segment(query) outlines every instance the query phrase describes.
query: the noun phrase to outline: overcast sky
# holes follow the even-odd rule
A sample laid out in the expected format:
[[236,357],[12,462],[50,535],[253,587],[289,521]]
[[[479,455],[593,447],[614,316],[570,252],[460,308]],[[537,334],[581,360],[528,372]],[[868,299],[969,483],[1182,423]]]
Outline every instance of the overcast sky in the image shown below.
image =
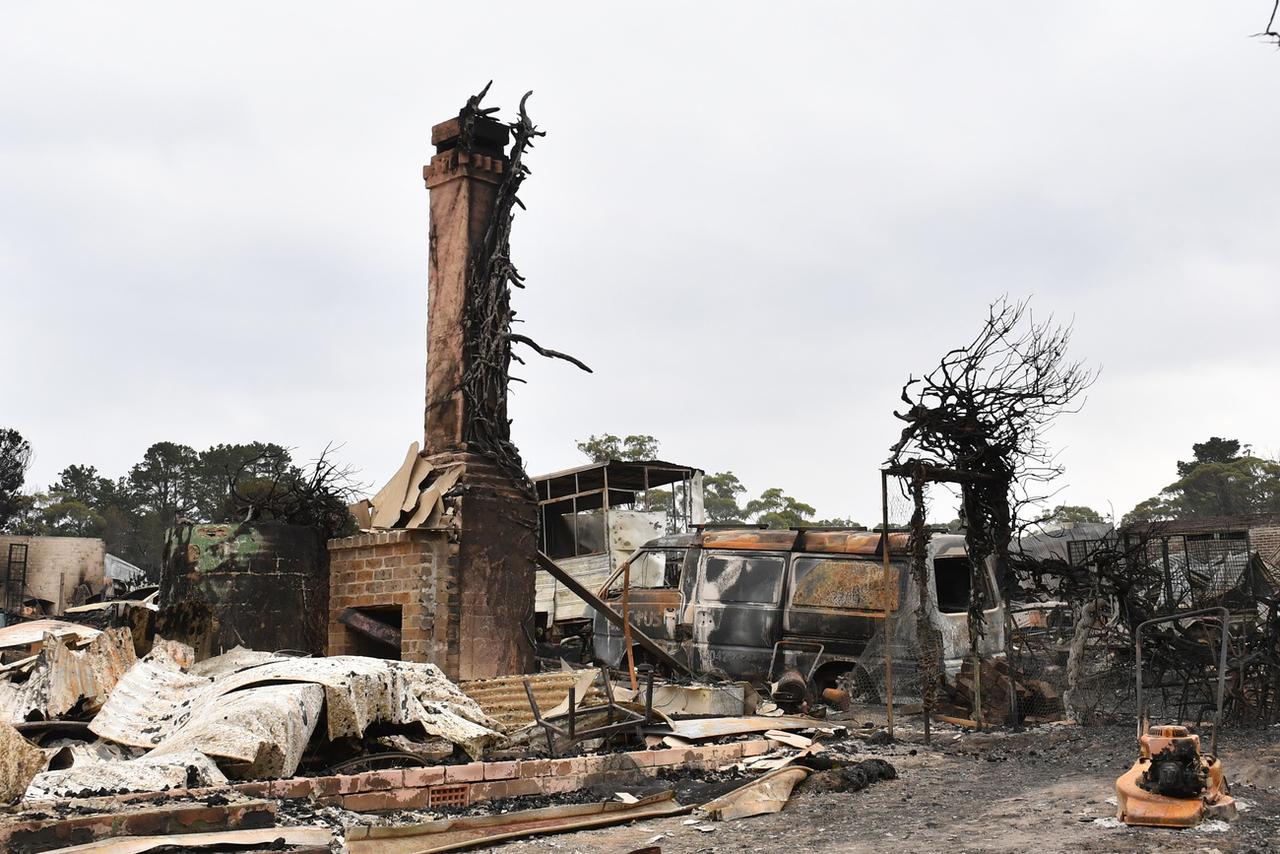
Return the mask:
[[154,442],[280,441],[307,457],[332,440],[370,483],[386,480],[421,433],[425,351],[427,194],[420,179],[431,129],[492,77],[491,103],[511,111],[528,88],[533,119],[549,133],[533,152],[512,248],[530,287],[515,297],[527,334],[590,363],[591,376],[560,362],[531,362],[513,393],[514,437],[534,474],[579,463],[573,440],[598,432],[654,434],[666,459],[739,475],[752,492],[779,485],[829,516],[878,517],[878,466],[901,428],[891,415],[902,381],[975,332],[990,301],[1006,293],[1075,324],[1074,354],[1103,369],[1082,413],[1063,418],[1051,438],[1068,470],[1060,499],[1122,514],[1174,478],[1174,461],[1212,433],[1276,452],[1280,218],[1280,53],[1250,38],[1271,11],[1266,1],[918,4],[896,2],[665,4],[6,3],[0,13],[0,378],[0,424],[17,427],[36,448],[28,485],[45,487],[67,463],[88,463],[118,477]]

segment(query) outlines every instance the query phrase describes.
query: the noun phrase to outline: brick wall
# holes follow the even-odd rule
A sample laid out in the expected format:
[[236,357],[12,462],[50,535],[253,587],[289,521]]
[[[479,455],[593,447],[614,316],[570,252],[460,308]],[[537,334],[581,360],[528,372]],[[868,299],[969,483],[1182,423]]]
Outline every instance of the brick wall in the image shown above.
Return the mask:
[[76,588],[81,583],[88,584],[93,594],[101,593],[104,582],[104,563],[106,551],[104,540],[94,538],[40,536],[0,536],[0,578],[5,574],[10,543],[23,543],[28,545],[27,562],[26,598],[37,598],[52,603],[55,614],[60,614],[62,609],[73,604]]
[[[762,737],[738,742],[554,759],[526,759],[373,771],[352,775],[295,778],[241,783],[215,788],[128,793],[106,798],[90,798],[26,803],[55,813],[73,805],[82,814],[99,808],[119,812],[122,804],[162,799],[168,801],[198,800],[234,792],[249,798],[307,798],[359,812],[428,808],[442,805],[459,806],[526,795],[550,795],[575,791],[602,784],[632,782],[670,770],[714,770],[780,749],[778,743]],[[0,830],[0,842],[4,841],[7,830]]]
[[328,544],[330,559],[330,613],[327,655],[367,654],[368,648],[359,635],[337,620],[345,608],[385,609],[398,607],[401,616],[402,660],[435,663],[452,679],[458,679],[458,618],[460,602],[457,577],[457,548],[446,529],[388,530],[332,540]]

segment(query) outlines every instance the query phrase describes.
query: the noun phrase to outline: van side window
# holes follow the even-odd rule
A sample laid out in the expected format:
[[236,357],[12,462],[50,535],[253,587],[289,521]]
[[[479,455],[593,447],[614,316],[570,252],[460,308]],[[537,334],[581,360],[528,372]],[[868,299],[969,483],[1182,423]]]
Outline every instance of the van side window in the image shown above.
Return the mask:
[[[792,605],[797,607],[839,609],[882,612],[885,607],[885,570],[881,562],[867,560],[797,557],[793,565],[793,590],[791,598]],[[889,571],[889,608],[895,611],[898,607],[899,566],[891,565]]]
[[[938,608],[941,613],[962,613],[968,611],[970,594],[971,564],[967,557],[950,557],[934,559],[934,581]],[[987,608],[992,606],[989,585],[984,577],[983,590],[987,597]]]
[[712,553],[706,555],[704,563],[704,575],[699,596],[703,601],[727,603],[777,604],[781,591],[785,559],[778,556],[750,556]]

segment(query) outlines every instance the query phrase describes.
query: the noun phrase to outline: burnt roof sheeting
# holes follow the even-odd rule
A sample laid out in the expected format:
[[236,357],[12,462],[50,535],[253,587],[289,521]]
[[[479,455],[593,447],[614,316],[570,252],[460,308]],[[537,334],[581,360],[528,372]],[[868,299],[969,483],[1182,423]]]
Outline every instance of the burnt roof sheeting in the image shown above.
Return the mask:
[[[347,737],[359,738],[374,723],[419,724],[427,734],[448,739],[474,757],[501,737],[494,722],[434,665],[352,656],[317,658],[276,657],[238,669],[219,669],[213,679],[182,673],[174,662],[142,660],[125,675],[89,727],[98,736],[131,746],[163,748],[172,738],[186,745],[185,728],[196,727],[189,743],[200,748],[237,741],[216,731],[219,726],[241,727],[243,722],[221,715],[207,721],[197,713],[208,706],[224,709],[230,695],[283,684],[315,684],[323,689],[325,735],[331,740]],[[282,720],[245,737],[265,741],[280,734],[299,745],[283,744],[279,755],[259,754],[256,747],[240,738],[233,749],[210,748],[215,754],[258,765],[270,763],[281,768],[280,775],[290,776],[311,731]],[[295,706],[284,693],[272,691],[262,695],[273,700],[271,710],[260,704],[263,713],[286,714]],[[236,750],[253,750],[250,760]]]

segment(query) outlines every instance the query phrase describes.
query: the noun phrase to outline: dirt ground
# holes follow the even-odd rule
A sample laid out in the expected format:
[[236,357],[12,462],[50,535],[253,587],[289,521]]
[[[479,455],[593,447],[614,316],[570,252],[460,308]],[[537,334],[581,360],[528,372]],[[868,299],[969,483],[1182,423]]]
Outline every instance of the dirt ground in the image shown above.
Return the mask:
[[919,729],[900,727],[898,744],[875,746],[851,738],[833,746],[859,758],[879,756],[895,764],[899,779],[880,782],[859,792],[843,793],[798,790],[783,813],[723,823],[695,822],[684,816],[603,829],[523,840],[502,847],[503,852],[557,852],[561,854],[621,854],[656,845],[665,854],[704,852],[950,852],[1223,852],[1280,851],[1280,730],[1240,730],[1223,733],[1219,747],[1231,789],[1243,807],[1240,818],[1233,823],[1209,822],[1194,830],[1130,828],[1114,823],[1114,780],[1136,759],[1136,743],[1132,727],[1085,728],[1058,725],[1017,733],[966,733],[943,725],[935,729],[933,747],[924,747]]

